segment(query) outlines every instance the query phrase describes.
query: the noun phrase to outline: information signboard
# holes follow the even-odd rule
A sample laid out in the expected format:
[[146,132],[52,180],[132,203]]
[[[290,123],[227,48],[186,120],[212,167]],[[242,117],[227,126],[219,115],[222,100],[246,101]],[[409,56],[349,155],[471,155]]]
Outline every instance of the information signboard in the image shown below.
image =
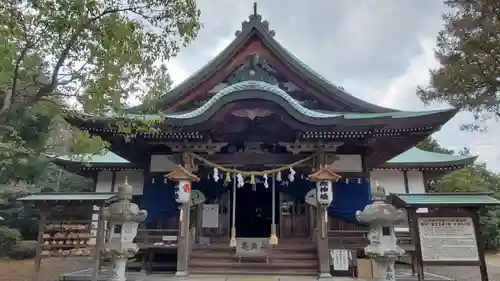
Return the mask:
[[479,261],[479,256],[473,221],[472,218],[466,217],[418,217],[418,224],[421,248],[422,258],[423,262],[436,262]]

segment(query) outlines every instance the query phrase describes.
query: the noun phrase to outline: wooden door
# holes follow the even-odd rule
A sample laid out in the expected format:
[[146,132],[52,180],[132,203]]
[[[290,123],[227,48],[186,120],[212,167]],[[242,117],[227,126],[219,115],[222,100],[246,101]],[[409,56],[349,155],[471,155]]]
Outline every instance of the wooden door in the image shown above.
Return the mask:
[[280,234],[279,232],[281,238],[304,237],[308,236],[309,232],[309,218],[307,210],[308,207],[306,203],[301,200],[292,199],[285,195],[286,196],[281,196],[283,200],[280,200],[281,204],[280,225]]

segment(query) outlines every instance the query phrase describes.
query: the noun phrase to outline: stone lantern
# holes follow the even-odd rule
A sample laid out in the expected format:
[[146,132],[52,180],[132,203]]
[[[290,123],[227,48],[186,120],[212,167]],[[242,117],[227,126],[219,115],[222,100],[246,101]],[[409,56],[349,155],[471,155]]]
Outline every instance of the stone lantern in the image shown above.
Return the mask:
[[105,252],[104,255],[111,260],[112,264],[109,273],[108,281],[126,281],[125,277],[126,265],[128,258],[133,257],[138,251],[138,246],[132,242],[137,234],[138,224],[146,219],[147,215],[147,211],[138,209],[137,204],[131,202],[132,194],[132,188],[125,179],[124,185],[119,186],[117,194],[117,201],[111,204],[103,210],[103,219],[107,220],[111,227],[110,239],[104,248]]
[[399,210],[395,207],[385,201],[386,194],[384,189],[377,185],[371,190],[373,203],[365,207],[363,211],[356,211],[356,217],[361,223],[365,223],[369,225],[369,230],[368,237],[370,244],[364,248],[366,255],[372,258],[376,262],[378,275],[379,280],[390,281],[396,281],[394,265],[396,260],[400,257],[404,255],[404,250],[397,245],[397,241],[394,229],[394,224],[405,219],[405,214],[403,210]]
[[167,176],[169,180],[177,181],[178,183],[175,189],[175,201],[180,204],[180,212],[179,216],[180,224],[180,230],[178,239],[177,270],[175,274],[176,277],[187,277],[188,275],[189,240],[189,222],[191,194],[191,182],[197,182],[201,179],[179,164],[176,169],[169,173]]

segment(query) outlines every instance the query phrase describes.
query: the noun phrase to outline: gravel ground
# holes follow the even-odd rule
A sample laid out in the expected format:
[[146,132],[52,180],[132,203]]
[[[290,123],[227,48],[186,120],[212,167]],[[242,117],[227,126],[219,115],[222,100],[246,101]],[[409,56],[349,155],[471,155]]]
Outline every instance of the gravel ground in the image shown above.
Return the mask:
[[[89,268],[91,267],[91,259],[86,259],[70,258],[66,259],[56,258],[46,258],[42,260],[39,281],[57,281],[60,274],[67,273]],[[24,260],[20,261],[0,261],[0,281],[30,281],[34,268],[34,264],[32,260]]]
[[[452,278],[458,281],[481,281],[479,269],[480,268],[476,267],[456,266],[457,267],[441,266],[427,266],[426,269],[429,272],[440,275]],[[490,254],[486,256],[486,260],[488,265],[488,273],[490,281],[500,281],[500,255],[496,254]]]
[[[428,266],[426,271],[436,274],[452,278],[458,281],[480,281],[481,279],[479,269],[478,267],[473,267],[461,266],[451,267],[447,266],[435,267]],[[500,281],[500,267],[493,266],[489,266],[488,269],[489,281]]]

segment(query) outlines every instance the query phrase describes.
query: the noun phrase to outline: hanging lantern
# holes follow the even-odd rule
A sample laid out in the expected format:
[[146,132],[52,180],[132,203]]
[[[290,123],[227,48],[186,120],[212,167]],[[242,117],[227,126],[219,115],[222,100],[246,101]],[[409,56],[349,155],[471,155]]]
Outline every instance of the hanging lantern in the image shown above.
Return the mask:
[[177,203],[184,203],[189,202],[190,198],[191,190],[191,182],[196,182],[200,180],[197,176],[193,174],[183,167],[179,165],[176,169],[167,175],[167,179],[178,181],[175,190],[175,199]]
[[320,168],[318,171],[308,176],[309,180],[316,182],[316,198],[319,204],[325,206],[329,206],[333,199],[332,181],[336,181],[341,177],[329,169],[327,168]]
[[332,182],[328,180],[321,180],[316,182],[316,192],[317,192],[316,196],[318,203],[325,206],[329,206],[333,199]]
[[175,198],[176,202],[181,204],[184,203],[188,202],[191,198],[190,196],[191,192],[191,185],[190,181],[182,180],[176,185],[175,190]]

